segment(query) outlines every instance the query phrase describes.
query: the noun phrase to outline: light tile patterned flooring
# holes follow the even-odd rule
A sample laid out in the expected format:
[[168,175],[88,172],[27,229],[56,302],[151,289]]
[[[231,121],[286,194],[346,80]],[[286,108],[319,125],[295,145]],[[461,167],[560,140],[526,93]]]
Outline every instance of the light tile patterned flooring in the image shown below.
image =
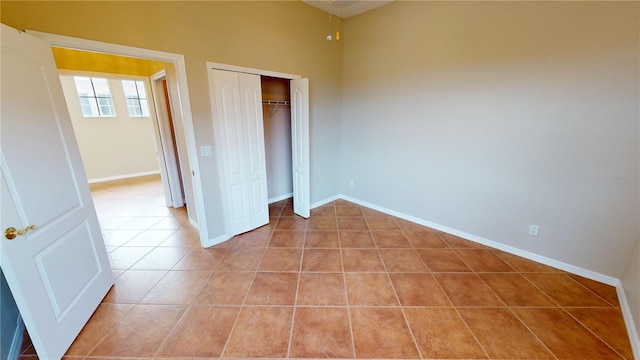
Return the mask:
[[[270,224],[209,249],[200,248],[197,233],[189,225],[184,211],[165,208],[160,182],[155,178],[121,182],[108,186],[94,186],[93,193],[116,283],[67,353],[69,358],[305,358],[500,359],[633,359],[614,288],[340,200],[312,210],[309,220],[294,216],[288,200],[270,206]],[[26,348],[24,358],[34,353],[32,348]]]

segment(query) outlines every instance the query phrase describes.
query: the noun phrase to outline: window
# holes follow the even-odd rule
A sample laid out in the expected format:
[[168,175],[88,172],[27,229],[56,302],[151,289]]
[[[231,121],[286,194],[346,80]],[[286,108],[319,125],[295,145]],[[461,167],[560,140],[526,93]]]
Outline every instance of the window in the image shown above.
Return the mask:
[[148,102],[145,87],[143,81],[122,80],[123,87],[127,105],[129,114],[132,117],[149,117],[149,113]]
[[84,117],[115,117],[116,113],[107,80],[103,78],[83,77],[76,76],[74,79],[82,111]]

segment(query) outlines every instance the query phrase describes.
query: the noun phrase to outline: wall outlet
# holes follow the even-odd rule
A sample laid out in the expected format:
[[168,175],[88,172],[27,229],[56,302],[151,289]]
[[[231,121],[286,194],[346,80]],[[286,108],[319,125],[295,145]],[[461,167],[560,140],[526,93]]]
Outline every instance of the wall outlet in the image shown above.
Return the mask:
[[537,236],[539,231],[539,226],[537,225],[530,225],[529,234],[533,236]]
[[350,179],[348,183],[350,188],[353,188],[354,186],[354,180],[352,179]]

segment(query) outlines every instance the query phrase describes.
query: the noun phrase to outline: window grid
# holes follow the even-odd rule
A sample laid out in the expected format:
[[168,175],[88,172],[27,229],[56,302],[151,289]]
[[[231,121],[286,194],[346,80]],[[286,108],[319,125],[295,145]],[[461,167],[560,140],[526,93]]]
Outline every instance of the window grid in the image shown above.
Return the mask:
[[143,81],[122,80],[125,96],[129,114],[132,117],[149,117],[148,100],[146,96],[146,91]]
[[[82,77],[74,77],[81,107],[82,112],[84,117],[115,117],[116,115],[114,104],[109,89],[107,80],[102,78]],[[100,90],[96,84],[99,83],[102,85]]]

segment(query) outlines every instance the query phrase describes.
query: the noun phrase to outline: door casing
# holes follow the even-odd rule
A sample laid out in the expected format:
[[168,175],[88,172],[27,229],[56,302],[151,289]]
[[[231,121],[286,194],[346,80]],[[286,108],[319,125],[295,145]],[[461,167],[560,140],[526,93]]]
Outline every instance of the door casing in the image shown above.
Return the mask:
[[184,157],[180,157],[180,150],[174,140],[177,135],[174,130],[173,119],[173,109],[170,103],[166,102],[170,100],[164,89],[163,82],[167,80],[166,70],[162,70],[150,76],[151,91],[153,95],[156,114],[156,121],[154,124],[158,154],[159,163],[167,206],[177,208],[184,206],[185,202],[182,185],[183,181],[180,176],[185,172],[180,170],[181,166],[179,160]]
[[96,41],[35,31],[25,30],[30,34],[47,41],[51,46],[111,54],[148,59],[171,63],[175,66],[175,74],[168,74],[168,81],[171,103],[175,105],[174,110],[176,127],[181,125],[184,129],[186,146],[188,150],[187,156],[191,175],[183,174],[186,180],[190,177],[193,191],[196,220],[190,213],[190,223],[198,228],[202,246],[210,246],[210,232],[207,226],[207,215],[205,206],[199,167],[193,122],[189,95],[185,61],[183,55]]

